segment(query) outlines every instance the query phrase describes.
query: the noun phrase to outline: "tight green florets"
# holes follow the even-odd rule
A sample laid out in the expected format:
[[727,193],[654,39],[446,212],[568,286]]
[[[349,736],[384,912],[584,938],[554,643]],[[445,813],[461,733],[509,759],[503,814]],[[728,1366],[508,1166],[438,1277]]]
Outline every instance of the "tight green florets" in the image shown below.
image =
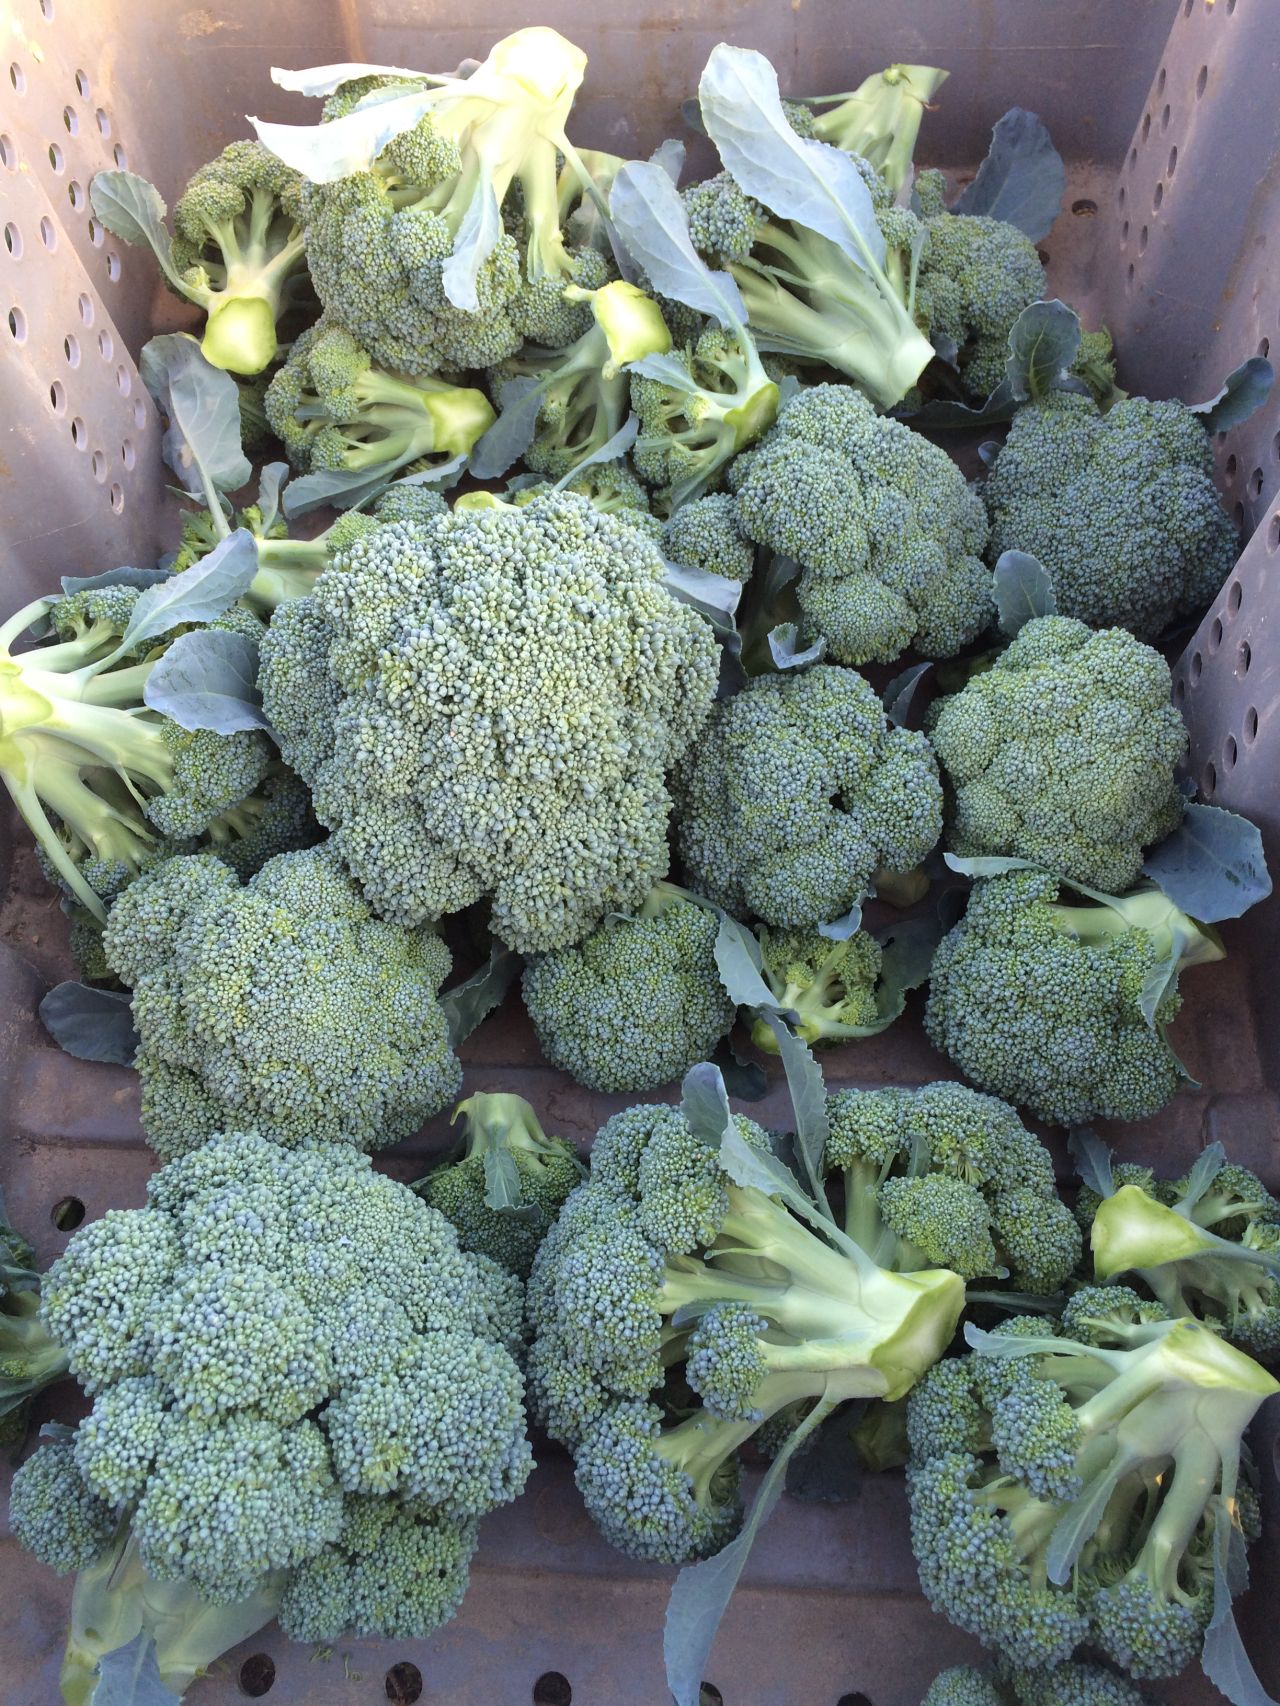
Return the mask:
[[9,1519],[12,1532],[21,1545],[57,1574],[65,1574],[93,1562],[108,1547],[116,1526],[114,1508],[87,1486],[77,1467],[72,1439],[60,1437],[46,1440],[14,1475],[10,1492]]
[[1044,294],[1045,276],[1035,244],[1013,224],[987,216],[957,215],[940,210],[925,220],[926,238],[918,280],[917,311],[936,347],[952,347],[965,392],[974,400],[984,400],[1005,375],[1010,331],[1021,310]]
[[698,499],[679,508],[665,525],[662,536],[664,554],[681,564],[701,569],[724,578],[745,582],[750,578],[754,563],[755,547],[738,526],[735,501],[729,494],[719,493]]

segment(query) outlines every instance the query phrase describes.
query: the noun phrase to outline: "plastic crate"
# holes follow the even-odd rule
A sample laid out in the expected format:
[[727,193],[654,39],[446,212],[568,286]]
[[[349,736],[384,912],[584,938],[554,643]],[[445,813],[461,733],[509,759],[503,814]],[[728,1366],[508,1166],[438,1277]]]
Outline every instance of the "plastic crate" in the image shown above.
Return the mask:
[[[359,60],[446,68],[529,21],[556,24],[588,51],[591,66],[571,127],[580,144],[642,154],[678,127],[678,104],[719,39],[762,48],[797,94],[845,88],[893,59],[944,65],[952,74],[922,131],[921,158],[963,176],[983,154],[991,123],[1015,103],[1041,113],[1069,167],[1062,215],[1043,246],[1051,287],[1115,333],[1127,389],[1196,399],[1280,333],[1280,102],[1280,9],[1273,0],[663,0],[619,0],[599,10],[487,0],[466,10],[405,0],[154,5],[147,0],[11,0],[0,58],[0,533],[4,608],[49,589],[58,575],[150,560],[175,534],[155,413],[136,373],[136,352],[152,328],[187,325],[187,310],[159,288],[150,256],[116,243],[90,216],[86,188],[95,170],[124,163],[155,180],[170,202],[192,169],[246,129],[243,114],[310,120],[312,106],[271,86],[267,68]],[[269,1629],[189,1690],[193,1706],[257,1698],[331,1706],[413,1699],[464,1706],[662,1706],[661,1628],[669,1571],[637,1566],[605,1547],[581,1509],[564,1456],[548,1451],[523,1500],[488,1519],[468,1596],[457,1619],[427,1643],[347,1642],[323,1662]],[[901,1482],[869,1477],[854,1503],[824,1506],[784,1501],[760,1540],[707,1667],[723,1706],[916,1706],[933,1673],[978,1651],[922,1602],[909,1549]],[[142,1202],[149,1166],[130,1072],[73,1062],[50,1045],[34,1013],[44,986],[72,973],[59,911],[13,818],[0,818],[0,1179],[12,1217],[50,1260],[79,1218]],[[1274,404],[1216,446],[1222,487],[1250,543],[1175,673],[1202,796],[1252,815],[1280,857],[1280,645],[1268,626],[1280,567],[1280,410]],[[1225,929],[1231,958],[1191,977],[1177,1042],[1197,1079],[1159,1118],[1106,1133],[1123,1156],[1180,1167],[1211,1137],[1280,1186],[1280,1014],[1277,1005],[1280,900]],[[0,1703],[53,1706],[70,1587],[0,1541]],[[551,1128],[585,1140],[622,1100],[591,1095],[545,1065],[515,1000],[465,1050],[469,1086],[524,1092]],[[915,1011],[886,1035],[824,1056],[831,1083],[917,1083],[953,1073],[926,1043]],[[1280,1582],[1280,1501],[1265,1413],[1259,1432],[1271,1538],[1253,1551],[1254,1584],[1240,1618],[1265,1681],[1280,1690],[1280,1652],[1271,1611]],[[410,1179],[444,1134],[440,1120],[385,1164]],[[1218,1698],[1195,1673],[1152,1692],[1174,1705]],[[762,1117],[781,1116],[786,1102],[776,1083]]]

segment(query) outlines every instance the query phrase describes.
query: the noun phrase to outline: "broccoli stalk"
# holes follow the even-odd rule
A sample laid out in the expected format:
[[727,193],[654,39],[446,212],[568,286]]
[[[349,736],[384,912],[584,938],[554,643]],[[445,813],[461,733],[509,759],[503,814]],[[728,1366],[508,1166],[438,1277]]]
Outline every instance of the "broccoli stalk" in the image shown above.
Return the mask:
[[1077,906],[1055,903],[1045,909],[1054,928],[1085,946],[1101,946],[1134,930],[1145,931],[1160,960],[1173,962],[1177,970],[1225,959],[1225,950],[1218,931],[1189,917],[1158,889],[1151,886],[1119,898],[1083,889],[1079,892],[1092,895],[1093,905]]
[[[763,927],[760,932],[765,979],[781,1007],[797,1015],[792,1028],[810,1046],[871,1034],[884,1027],[877,1022],[876,985],[881,972],[881,947],[871,935],[859,930],[840,941],[824,938],[816,930],[770,931]],[[778,1044],[774,1029],[761,1017],[756,1017],[751,1034],[752,1043],[766,1053],[778,1053]]]
[[863,159],[879,173],[895,196],[908,180],[922,116],[949,72],[928,66],[894,64],[864,80],[857,89],[849,93],[804,98],[804,105],[829,109],[813,114],[811,126],[813,137]]

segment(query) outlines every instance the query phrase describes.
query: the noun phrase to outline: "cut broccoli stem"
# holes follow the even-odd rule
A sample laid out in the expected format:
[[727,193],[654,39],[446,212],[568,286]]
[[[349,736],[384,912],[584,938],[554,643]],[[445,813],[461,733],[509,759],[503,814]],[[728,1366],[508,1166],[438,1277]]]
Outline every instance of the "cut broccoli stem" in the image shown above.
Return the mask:
[[[1263,1249],[1221,1238],[1178,1210],[1156,1201],[1138,1186],[1129,1183],[1102,1201],[1095,1215],[1090,1236],[1096,1278],[1102,1281],[1123,1273],[1136,1273],[1171,1315],[1190,1315],[1186,1294],[1220,1295],[1227,1289],[1234,1315],[1264,1310],[1268,1305],[1267,1291],[1280,1279],[1280,1251]],[[1231,1265],[1231,1280],[1221,1270],[1223,1263]]]
[[923,112],[949,73],[934,67],[894,64],[864,80],[855,91],[844,94],[808,98],[806,104],[830,108],[814,116],[813,133],[820,140],[863,158],[881,175],[895,195],[908,178]]
[[1057,903],[1046,908],[1056,928],[1087,946],[1100,946],[1137,928],[1147,932],[1164,958],[1176,953],[1180,967],[1208,963],[1225,958],[1225,950],[1217,931],[1190,918],[1159,890],[1151,887],[1120,898],[1097,895],[1095,905],[1073,906]]
[[559,1158],[562,1149],[544,1132],[527,1100],[515,1094],[479,1092],[460,1102],[454,1110],[454,1121],[461,1115],[465,1121],[464,1145],[467,1156],[517,1152],[527,1164],[540,1167],[552,1156]]

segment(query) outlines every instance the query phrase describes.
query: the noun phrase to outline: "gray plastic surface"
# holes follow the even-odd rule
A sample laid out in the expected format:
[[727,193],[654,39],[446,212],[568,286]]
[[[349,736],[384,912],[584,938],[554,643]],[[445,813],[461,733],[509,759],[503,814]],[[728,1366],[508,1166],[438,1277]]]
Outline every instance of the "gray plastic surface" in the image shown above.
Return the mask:
[[[598,9],[480,3],[463,13],[410,0],[156,5],[150,0],[13,0],[0,69],[0,531],[4,609],[55,585],[57,575],[150,560],[174,529],[154,414],[133,365],[148,329],[190,324],[188,310],[157,287],[152,260],[95,230],[83,198],[93,171],[122,162],[153,178],[170,201],[192,169],[244,129],[242,114],[307,119],[314,107],[271,86],[267,68],[359,59],[445,70],[528,21],[556,23],[591,56],[572,131],[583,145],[644,152],[678,127],[677,112],[711,46],[723,38],[768,51],[790,93],[839,90],[894,59],[949,65],[953,73],[923,129],[920,158],[962,175],[983,153],[991,124],[1014,103],[1041,112],[1069,166],[1064,212],[1044,244],[1052,289],[1113,329],[1128,389],[1197,399],[1280,329],[1273,214],[1280,152],[1280,9],[1270,0],[716,0],[712,5],[626,0]],[[609,1552],[582,1513],[565,1459],[549,1451],[524,1501],[488,1520],[469,1595],[457,1620],[430,1643],[345,1643],[325,1661],[267,1631],[188,1693],[193,1706],[243,1701],[241,1663],[264,1653],[275,1667],[266,1701],[355,1706],[414,1697],[451,1706],[568,1706],[545,1672],[568,1680],[573,1706],[662,1706],[661,1625],[668,1576]],[[925,1606],[916,1588],[898,1479],[884,1477],[846,1506],[782,1505],[758,1546],[707,1669],[726,1706],[916,1706],[934,1671],[978,1651]],[[44,987],[70,973],[62,919],[22,834],[0,816],[0,1130],[0,1180],[9,1212],[47,1260],[66,1244],[51,1211],[72,1198],[90,1215],[142,1201],[148,1170],[131,1073],[73,1063],[50,1045],[33,1013]],[[1280,851],[1278,655],[1268,627],[1280,565],[1280,413],[1274,405],[1217,448],[1226,493],[1253,539],[1177,671],[1198,780],[1208,798],[1253,814]],[[1226,929],[1230,960],[1195,973],[1174,1036],[1201,1089],[1187,1089],[1161,1118],[1107,1133],[1126,1156],[1182,1166],[1213,1136],[1277,1184],[1279,902]],[[52,1706],[70,1589],[0,1540],[0,1706]],[[521,1090],[552,1128],[584,1142],[621,1100],[590,1095],[543,1064],[515,1000],[467,1049],[467,1087]],[[948,1073],[912,1015],[884,1036],[825,1056],[832,1083],[918,1083]],[[1273,1540],[1253,1553],[1256,1586],[1241,1606],[1246,1634],[1271,1691],[1280,1690],[1273,1612],[1280,1575],[1271,1423],[1260,1441]],[[398,1177],[415,1178],[446,1130],[442,1120],[386,1160]],[[1174,1706],[1218,1698],[1195,1674],[1153,1692]],[[762,1117],[786,1106],[776,1083]]]

